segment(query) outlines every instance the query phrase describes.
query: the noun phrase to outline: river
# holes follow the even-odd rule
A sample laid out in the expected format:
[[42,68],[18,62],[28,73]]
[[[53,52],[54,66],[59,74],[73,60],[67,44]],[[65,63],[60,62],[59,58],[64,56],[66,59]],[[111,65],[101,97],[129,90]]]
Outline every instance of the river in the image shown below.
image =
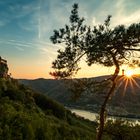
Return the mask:
[[95,121],[97,116],[99,115],[96,113],[91,112],[83,110],[75,109],[71,109],[72,112],[76,114],[85,118],[86,119],[88,119],[92,121]]
[[[92,112],[78,109],[71,109],[72,112],[76,114],[85,118],[86,119],[88,119],[92,121],[95,121],[98,115],[97,113]],[[119,117],[109,116],[108,119],[120,119],[120,118],[128,121],[136,124],[140,124],[140,119],[131,118]]]

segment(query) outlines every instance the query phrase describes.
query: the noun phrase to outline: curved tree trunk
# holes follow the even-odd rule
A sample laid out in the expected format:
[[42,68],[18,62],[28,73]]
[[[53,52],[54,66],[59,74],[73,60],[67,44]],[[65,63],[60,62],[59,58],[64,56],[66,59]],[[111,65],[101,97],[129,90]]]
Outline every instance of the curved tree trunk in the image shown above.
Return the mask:
[[119,67],[118,63],[114,57],[114,61],[116,68],[115,73],[113,75],[111,81],[112,79],[112,85],[108,93],[107,92],[107,96],[106,96],[104,101],[101,107],[100,114],[99,125],[99,129],[98,127],[97,133],[96,140],[101,140],[102,138],[104,127],[105,122],[105,118],[106,106],[109,99],[114,92],[116,85],[117,80],[116,82],[117,78],[117,77],[119,73]]

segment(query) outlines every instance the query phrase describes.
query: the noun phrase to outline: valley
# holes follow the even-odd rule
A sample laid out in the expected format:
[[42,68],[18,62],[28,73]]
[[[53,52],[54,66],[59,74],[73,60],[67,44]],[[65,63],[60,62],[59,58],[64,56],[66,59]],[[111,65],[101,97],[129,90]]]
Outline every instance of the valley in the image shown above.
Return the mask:
[[[72,99],[72,97],[73,93],[71,92],[70,88],[64,80],[43,79],[38,79],[32,80],[21,79],[19,82],[24,84],[58,101],[62,103],[64,106],[77,109],[87,110],[98,113],[100,108],[100,106],[104,98],[102,97],[105,95],[94,93],[82,93],[81,95],[76,101]],[[121,116],[139,118],[140,116],[140,89],[139,84],[140,86],[140,81],[139,76],[138,76],[133,77],[133,80],[128,79],[124,79],[120,80],[116,88],[114,95],[112,96],[112,100],[110,100],[108,106],[107,104],[107,109],[109,113],[109,115]],[[110,77],[108,76],[99,76],[101,77],[90,78],[97,81],[102,81],[100,80]],[[127,81],[127,86],[126,84]]]

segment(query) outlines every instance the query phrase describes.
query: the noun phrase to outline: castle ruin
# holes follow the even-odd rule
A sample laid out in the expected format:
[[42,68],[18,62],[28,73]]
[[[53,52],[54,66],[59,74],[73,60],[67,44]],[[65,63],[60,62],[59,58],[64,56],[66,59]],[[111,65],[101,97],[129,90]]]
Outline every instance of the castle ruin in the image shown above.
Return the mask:
[[3,59],[0,57],[0,78],[7,78],[8,76],[8,68],[7,61]]

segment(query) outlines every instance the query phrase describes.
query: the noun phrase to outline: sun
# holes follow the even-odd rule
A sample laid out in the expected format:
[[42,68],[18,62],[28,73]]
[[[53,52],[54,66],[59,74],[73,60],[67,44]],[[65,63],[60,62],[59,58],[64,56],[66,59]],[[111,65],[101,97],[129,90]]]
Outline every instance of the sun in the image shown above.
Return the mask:
[[129,71],[126,71],[125,75],[130,78],[130,76],[131,78],[134,73],[132,70],[127,70]]

